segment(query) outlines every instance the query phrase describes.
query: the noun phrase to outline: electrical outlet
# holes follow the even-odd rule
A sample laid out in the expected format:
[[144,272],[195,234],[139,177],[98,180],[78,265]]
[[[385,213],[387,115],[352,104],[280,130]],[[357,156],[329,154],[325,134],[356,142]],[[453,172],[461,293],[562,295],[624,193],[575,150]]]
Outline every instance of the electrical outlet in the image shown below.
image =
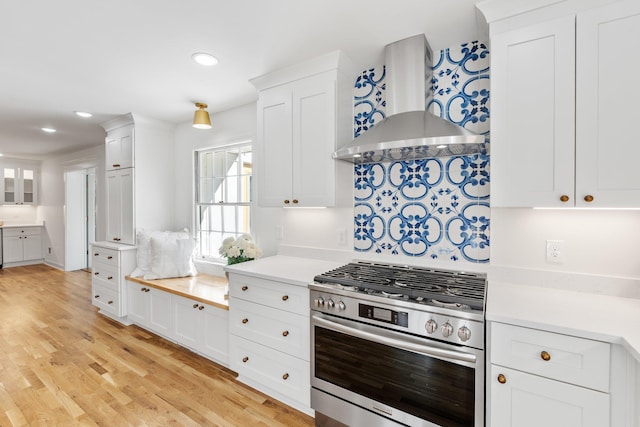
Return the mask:
[[342,246],[346,245],[347,237],[347,230],[344,228],[339,228],[337,231],[337,243]]
[[563,263],[565,258],[564,247],[564,241],[560,240],[546,240],[546,263],[552,263],[559,264]]

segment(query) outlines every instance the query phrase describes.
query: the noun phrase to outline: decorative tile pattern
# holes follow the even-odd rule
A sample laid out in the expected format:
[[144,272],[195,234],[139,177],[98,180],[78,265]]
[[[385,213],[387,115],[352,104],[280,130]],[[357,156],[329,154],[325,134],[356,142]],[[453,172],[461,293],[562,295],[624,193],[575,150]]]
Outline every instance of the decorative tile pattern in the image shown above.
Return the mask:
[[[355,197],[354,224],[354,246],[355,251],[422,257],[426,256],[432,259],[477,263],[489,261],[489,156],[485,153],[475,155],[363,164],[354,167]],[[461,45],[458,49],[446,49],[440,53],[440,58],[433,68],[432,85],[432,96],[427,105],[432,112],[489,138],[489,60],[486,45],[477,41]],[[354,136],[365,132],[384,116],[384,66],[378,74],[375,68],[364,71],[356,81]]]

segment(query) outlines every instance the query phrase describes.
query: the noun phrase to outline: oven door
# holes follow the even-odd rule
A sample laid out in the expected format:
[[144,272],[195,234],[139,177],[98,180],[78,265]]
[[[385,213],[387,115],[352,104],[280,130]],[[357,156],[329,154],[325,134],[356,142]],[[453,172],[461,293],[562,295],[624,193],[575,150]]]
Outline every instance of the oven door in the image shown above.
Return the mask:
[[[484,351],[443,343],[312,311],[311,321],[312,351],[311,370],[312,408],[319,412],[345,424],[349,424],[371,414],[363,413],[359,415],[347,412],[369,411],[402,424],[414,426],[479,427],[484,425]],[[337,415],[332,408],[341,408]],[[376,425],[391,425],[381,422]]]

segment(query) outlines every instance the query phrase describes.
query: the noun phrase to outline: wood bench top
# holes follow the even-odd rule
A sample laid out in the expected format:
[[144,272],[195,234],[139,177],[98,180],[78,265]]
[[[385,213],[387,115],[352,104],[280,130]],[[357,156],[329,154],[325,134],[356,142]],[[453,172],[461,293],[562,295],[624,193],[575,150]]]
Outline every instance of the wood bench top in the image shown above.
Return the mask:
[[126,280],[137,283],[191,299],[223,309],[228,311],[228,283],[226,278],[204,274],[198,274],[197,276],[189,277],[148,280],[138,277],[134,277],[126,276]]

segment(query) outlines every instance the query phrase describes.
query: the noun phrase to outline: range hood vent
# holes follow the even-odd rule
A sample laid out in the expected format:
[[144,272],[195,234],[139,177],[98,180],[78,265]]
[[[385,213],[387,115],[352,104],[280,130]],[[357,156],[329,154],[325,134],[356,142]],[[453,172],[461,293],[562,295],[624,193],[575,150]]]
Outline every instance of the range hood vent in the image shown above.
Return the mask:
[[424,35],[422,34],[386,45],[384,51],[386,74],[386,101],[387,117],[352,141],[333,153],[333,158],[356,163],[367,163],[472,154],[481,152],[485,144],[485,138],[425,110],[426,100],[430,93],[427,84],[431,79],[431,50]]

